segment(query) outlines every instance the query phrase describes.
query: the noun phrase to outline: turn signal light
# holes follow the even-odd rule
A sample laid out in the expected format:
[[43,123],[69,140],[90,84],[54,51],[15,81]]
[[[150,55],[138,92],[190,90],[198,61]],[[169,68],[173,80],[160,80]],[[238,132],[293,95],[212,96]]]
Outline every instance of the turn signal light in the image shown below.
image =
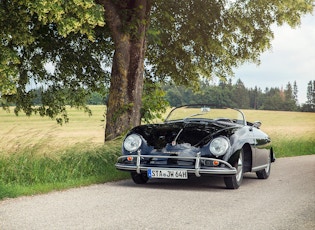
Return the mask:
[[214,160],[213,163],[214,166],[218,166],[219,165],[219,161]]
[[133,157],[132,156],[128,156],[127,159],[128,161],[132,161],[133,159]]

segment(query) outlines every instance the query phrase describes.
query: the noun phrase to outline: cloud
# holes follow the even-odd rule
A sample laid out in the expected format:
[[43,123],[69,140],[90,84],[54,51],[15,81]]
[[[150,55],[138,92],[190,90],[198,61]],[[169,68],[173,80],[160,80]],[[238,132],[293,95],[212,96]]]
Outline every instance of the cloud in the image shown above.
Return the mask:
[[315,15],[307,15],[302,18],[301,25],[296,28],[292,28],[287,25],[279,27],[274,27],[274,39],[272,42],[272,49],[265,52],[261,55],[261,64],[258,66],[254,64],[246,64],[235,70],[235,81],[239,78],[243,81],[246,87],[252,87],[257,86],[263,89],[267,87],[285,87],[287,83],[296,81],[297,83],[299,94],[298,93],[300,103],[304,103],[306,100],[306,95],[307,83],[312,80],[315,80]]

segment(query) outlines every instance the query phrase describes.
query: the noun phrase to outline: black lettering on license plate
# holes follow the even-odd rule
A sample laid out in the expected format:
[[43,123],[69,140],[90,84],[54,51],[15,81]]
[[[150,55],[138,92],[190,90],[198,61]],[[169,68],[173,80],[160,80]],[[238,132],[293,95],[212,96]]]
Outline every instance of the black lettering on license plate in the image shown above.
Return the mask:
[[179,179],[186,179],[188,178],[188,174],[187,171],[183,170],[177,170],[159,169],[149,169],[147,174],[149,178],[162,178]]

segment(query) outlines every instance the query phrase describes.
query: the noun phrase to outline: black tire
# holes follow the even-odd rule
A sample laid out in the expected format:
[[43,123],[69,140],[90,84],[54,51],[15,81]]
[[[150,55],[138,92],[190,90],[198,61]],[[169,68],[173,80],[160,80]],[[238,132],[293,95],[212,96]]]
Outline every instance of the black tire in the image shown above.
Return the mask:
[[226,188],[231,189],[237,189],[239,188],[241,184],[243,179],[244,163],[244,155],[243,148],[240,152],[238,160],[235,162],[234,166],[237,170],[237,172],[235,175],[227,177],[224,177],[224,181],[226,186]]
[[133,183],[139,184],[143,184],[147,183],[147,182],[149,179],[147,175],[148,174],[143,173],[139,174],[135,172],[131,172],[131,176],[133,181],[135,182]]
[[260,179],[267,179],[269,177],[271,169],[271,155],[269,154],[268,160],[268,164],[267,168],[264,169],[256,172],[257,177]]

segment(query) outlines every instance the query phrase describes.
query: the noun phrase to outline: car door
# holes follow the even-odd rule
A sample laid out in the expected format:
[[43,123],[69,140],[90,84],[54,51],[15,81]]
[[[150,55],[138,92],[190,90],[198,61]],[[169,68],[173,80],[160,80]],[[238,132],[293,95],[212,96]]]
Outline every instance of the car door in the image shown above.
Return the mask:
[[267,166],[270,152],[271,141],[268,135],[267,135],[259,129],[255,127],[252,127],[252,131],[254,139],[255,145],[255,151],[253,155],[253,164],[252,171],[257,171],[262,169],[266,167]]

